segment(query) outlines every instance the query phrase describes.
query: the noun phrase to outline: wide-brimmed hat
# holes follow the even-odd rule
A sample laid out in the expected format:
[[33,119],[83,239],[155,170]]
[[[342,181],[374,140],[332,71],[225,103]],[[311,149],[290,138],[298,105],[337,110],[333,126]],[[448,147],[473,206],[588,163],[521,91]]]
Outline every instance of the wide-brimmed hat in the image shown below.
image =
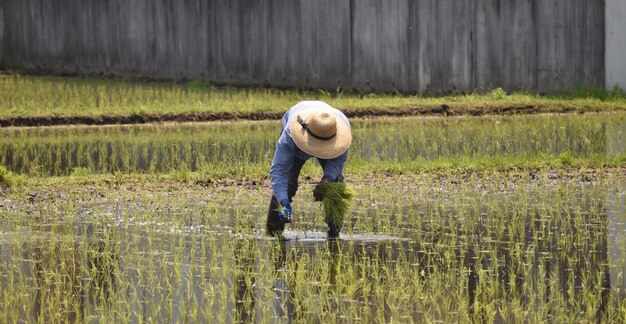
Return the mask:
[[330,110],[324,109],[312,109],[300,112],[293,118],[290,127],[291,135],[296,145],[304,152],[315,157],[326,159],[330,159],[335,158],[343,154],[349,147],[352,139],[350,126],[343,120]]

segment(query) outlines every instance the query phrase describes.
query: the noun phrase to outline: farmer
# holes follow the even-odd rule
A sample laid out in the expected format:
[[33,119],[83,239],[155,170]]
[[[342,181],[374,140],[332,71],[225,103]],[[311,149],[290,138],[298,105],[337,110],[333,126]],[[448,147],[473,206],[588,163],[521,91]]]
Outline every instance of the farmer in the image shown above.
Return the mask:
[[[346,116],[340,111],[321,101],[303,101],[290,108],[282,118],[282,128],[280,137],[277,142],[276,149],[270,171],[273,193],[270,203],[266,225],[268,235],[275,236],[282,234],[285,224],[291,222],[292,212],[291,202],[298,188],[298,178],[302,167],[306,160],[312,157],[316,157],[323,169],[323,176],[313,191],[314,201],[321,201],[320,185],[326,182],[343,182],[343,168],[348,156],[348,149],[352,140],[350,124]],[[329,237],[337,237],[340,230],[329,224]]]

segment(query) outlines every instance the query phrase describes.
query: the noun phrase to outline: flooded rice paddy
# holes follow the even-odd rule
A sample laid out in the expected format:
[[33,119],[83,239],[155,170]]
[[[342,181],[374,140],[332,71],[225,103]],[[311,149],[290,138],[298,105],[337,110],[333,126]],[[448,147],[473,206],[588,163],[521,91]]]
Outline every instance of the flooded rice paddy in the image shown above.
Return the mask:
[[[246,186],[204,186],[174,182],[97,183],[88,185],[50,185],[2,192],[0,201],[0,322],[58,321],[261,322],[291,321],[314,322],[458,322],[623,321],[626,317],[626,173],[602,169],[586,171],[537,170],[502,173],[488,171],[457,175],[355,175],[347,178],[358,193],[339,240],[327,240],[320,206],[312,201],[313,180],[304,180],[294,202],[294,221],[285,233],[286,240],[270,239],[263,234],[269,194],[269,180]],[[221,163],[219,159],[245,157],[246,163],[270,163],[276,126],[261,124],[158,127],[131,127],[4,130],[0,146],[7,167],[28,174],[69,174],[78,166],[94,171],[156,172],[184,166],[190,169]],[[441,120],[380,121],[356,122],[351,164],[436,159],[449,156],[527,156],[568,152],[576,156],[617,155],[624,154],[624,116],[588,115]],[[49,164],[36,157],[46,151],[54,162]]]
[[[44,175],[68,175],[77,169],[98,173],[102,172],[149,173],[182,170],[195,171],[249,165],[269,167],[280,128],[278,122],[242,122],[238,123],[214,123],[197,125],[135,126],[0,129],[0,164],[17,173]],[[626,113],[564,116],[522,116],[479,118],[444,118],[422,119],[413,118],[366,121],[358,120],[353,122],[354,141],[350,150],[349,168],[354,165],[378,163],[426,163],[446,160],[454,164],[463,159],[478,160],[501,158],[532,160],[546,156],[571,155],[589,159],[626,154]]]

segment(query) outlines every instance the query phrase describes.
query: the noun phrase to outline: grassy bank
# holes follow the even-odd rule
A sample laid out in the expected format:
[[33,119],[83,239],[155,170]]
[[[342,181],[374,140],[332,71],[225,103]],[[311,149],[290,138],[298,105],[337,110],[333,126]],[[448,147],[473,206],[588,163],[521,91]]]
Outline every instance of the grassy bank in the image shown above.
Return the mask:
[[459,95],[438,97],[414,95],[357,93],[340,90],[331,92],[307,90],[280,90],[276,89],[220,87],[199,81],[183,82],[162,82],[116,78],[85,77],[25,76],[0,75],[0,118],[68,116],[112,116],[209,113],[229,112],[234,113],[282,112],[300,100],[323,100],[338,108],[346,110],[396,109],[411,107],[431,108],[445,106],[445,110],[435,110],[440,113],[473,114],[506,113],[509,108],[521,107],[532,112],[595,111],[607,111],[626,110],[626,96],[619,90],[609,91],[589,89],[580,89],[566,94],[547,96],[525,93],[507,93],[501,89],[490,90],[482,94]]

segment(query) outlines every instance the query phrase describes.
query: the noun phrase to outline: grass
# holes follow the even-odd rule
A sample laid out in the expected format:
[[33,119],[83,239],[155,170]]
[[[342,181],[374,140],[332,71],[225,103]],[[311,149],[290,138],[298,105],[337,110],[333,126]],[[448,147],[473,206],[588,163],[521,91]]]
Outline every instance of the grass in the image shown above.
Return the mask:
[[0,166],[0,188],[5,187],[11,187],[17,185],[22,184],[24,180],[24,178],[25,177],[16,175],[5,167],[1,165]]
[[12,186],[12,173],[9,172],[5,167],[1,166],[0,167],[0,186],[5,186],[9,187]]
[[623,89],[616,86],[614,86],[611,90],[607,90],[603,88],[583,87],[578,87],[571,91],[566,93],[561,94],[560,97],[566,99],[593,98],[603,101],[617,101],[626,99],[626,94]]
[[340,89],[334,92],[307,90],[287,90],[256,88],[238,88],[214,85],[198,81],[180,82],[150,81],[120,78],[33,76],[0,76],[0,92],[2,96],[0,103],[0,117],[85,116],[217,112],[283,112],[297,102],[304,100],[323,100],[340,109],[382,109],[408,107],[438,107],[444,104],[455,110],[485,109],[490,110],[518,106],[532,106],[541,108],[545,111],[613,111],[626,109],[626,97],[618,88],[611,91],[588,88],[582,88],[566,93],[548,96],[526,93],[508,93],[500,88],[481,94],[464,94],[448,96],[434,96],[347,92]]

